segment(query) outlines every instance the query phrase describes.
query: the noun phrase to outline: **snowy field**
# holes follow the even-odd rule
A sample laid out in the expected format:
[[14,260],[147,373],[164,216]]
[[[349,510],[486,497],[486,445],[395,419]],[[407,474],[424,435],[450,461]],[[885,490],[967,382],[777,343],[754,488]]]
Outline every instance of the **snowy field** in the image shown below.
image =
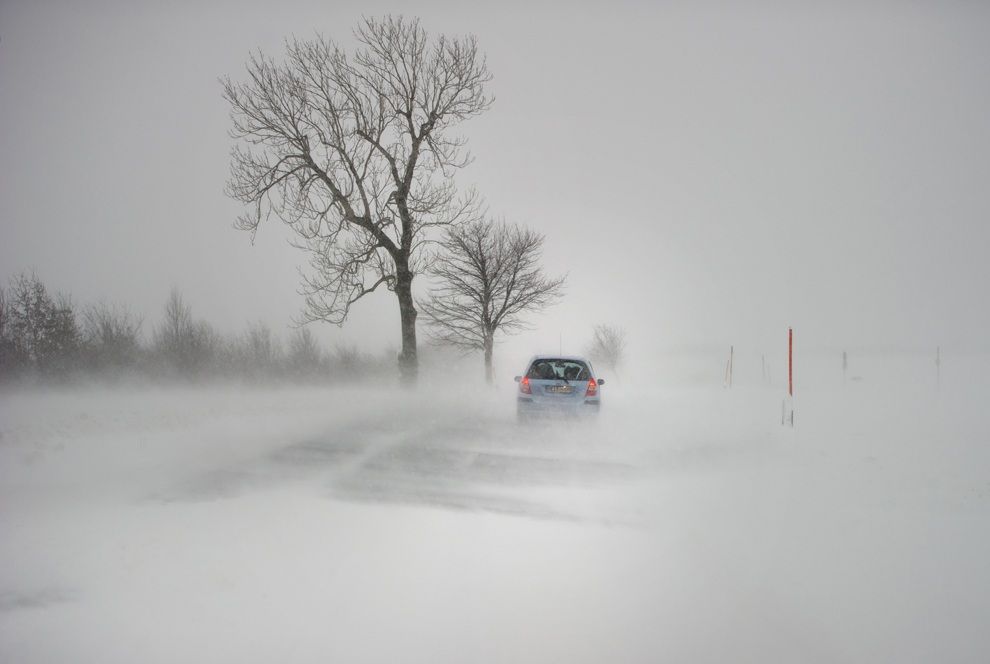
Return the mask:
[[495,393],[435,383],[412,395],[384,389],[114,388],[0,392],[0,661],[7,662],[980,662],[990,661],[990,387],[985,356],[945,365],[939,385],[926,359],[878,357],[858,365],[845,381],[830,363],[800,375],[795,429],[780,427],[781,386],[741,380],[730,389],[721,387],[718,361],[678,372],[686,379],[606,385],[606,408],[597,424],[518,427],[514,420],[511,384]]

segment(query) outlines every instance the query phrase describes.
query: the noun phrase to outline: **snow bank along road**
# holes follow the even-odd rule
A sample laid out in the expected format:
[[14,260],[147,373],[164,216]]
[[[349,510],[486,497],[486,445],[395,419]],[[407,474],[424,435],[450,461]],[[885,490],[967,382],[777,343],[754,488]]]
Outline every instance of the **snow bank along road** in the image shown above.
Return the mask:
[[194,389],[186,390],[7,392],[0,395],[0,662],[464,662],[769,662],[973,662],[990,660],[990,441],[979,389],[950,394],[913,386],[880,390],[865,383],[802,394],[794,431],[779,427],[779,393],[766,387],[613,391],[598,425],[526,427],[515,424],[509,393],[466,399],[375,391]]

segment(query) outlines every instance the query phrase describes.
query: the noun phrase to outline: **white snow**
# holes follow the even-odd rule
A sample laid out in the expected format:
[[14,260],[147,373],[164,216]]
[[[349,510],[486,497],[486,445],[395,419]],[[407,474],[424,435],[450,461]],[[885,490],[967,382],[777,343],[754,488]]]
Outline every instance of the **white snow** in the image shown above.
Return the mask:
[[976,662],[990,656],[990,420],[986,413],[986,357],[945,366],[940,386],[922,359],[878,357],[856,364],[858,379],[843,381],[833,362],[803,368],[795,398],[796,428],[779,426],[781,386],[745,381],[723,390],[720,359],[691,370],[712,380],[607,383],[606,408],[598,425],[521,427],[514,423],[511,386],[493,393],[439,384],[412,395],[392,390],[235,388],[42,390],[0,393],[0,661],[7,662],[774,662]]

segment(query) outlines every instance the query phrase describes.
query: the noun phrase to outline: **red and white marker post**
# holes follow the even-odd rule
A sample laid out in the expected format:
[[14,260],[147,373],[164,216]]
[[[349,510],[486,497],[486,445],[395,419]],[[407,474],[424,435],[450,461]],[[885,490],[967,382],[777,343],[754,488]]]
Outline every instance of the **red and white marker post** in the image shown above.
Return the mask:
[[794,426],[793,382],[793,329],[788,327],[788,393],[787,397],[782,403],[782,425],[786,424],[789,420],[790,427]]

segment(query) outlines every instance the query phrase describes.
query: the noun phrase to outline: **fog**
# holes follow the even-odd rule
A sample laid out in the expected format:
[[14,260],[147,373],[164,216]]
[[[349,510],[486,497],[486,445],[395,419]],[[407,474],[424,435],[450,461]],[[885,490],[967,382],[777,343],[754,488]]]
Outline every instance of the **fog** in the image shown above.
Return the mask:
[[[805,347],[984,348],[990,313],[980,305],[990,273],[982,253],[990,241],[986,182],[990,174],[990,94],[986,88],[988,8],[980,3],[870,3],[830,8],[790,7],[778,3],[590,4],[567,10],[544,3],[429,3],[400,7],[386,3],[158,4],[99,2],[79,4],[6,2],[0,8],[0,215],[3,276],[28,268],[83,302],[103,298],[130,303],[151,323],[173,284],[186,294],[195,310],[228,331],[258,318],[283,328],[302,306],[296,269],[303,261],[276,223],[262,228],[255,245],[230,227],[242,207],[222,194],[229,167],[228,107],[221,98],[218,76],[242,76],[247,55],[258,47],[277,55],[285,37],[322,32],[346,44],[359,17],[402,9],[433,32],[475,33],[493,74],[493,109],[461,127],[476,161],[456,177],[461,187],[476,185],[495,214],[526,223],[547,235],[546,268],[569,274],[568,297],[540,318],[537,329],[503,343],[519,364],[536,348],[556,349],[561,339],[578,351],[591,324],[604,321],[624,326],[641,353],[654,346],[745,345],[770,353],[788,324],[801,329]],[[354,341],[370,352],[398,341],[395,302],[384,292],[357,305],[347,327],[319,329],[327,340]]]
[[797,402],[795,428],[779,426],[780,390],[748,380],[729,389],[711,385],[605,387],[606,405],[597,423],[516,425],[510,393],[471,392],[445,382],[413,394],[382,389],[182,389],[19,392],[4,395],[2,410],[0,650],[5,661],[248,661],[288,657],[295,661],[658,661],[979,661],[987,654],[989,493],[985,357],[969,372],[957,366],[938,388],[915,361],[861,363],[859,378],[846,384],[820,366],[820,383]]
[[[0,3],[0,287],[6,288],[0,327],[0,660],[7,662],[327,662],[656,662],[977,662],[990,656],[990,445],[989,261],[990,165],[990,8],[978,3],[878,3],[798,7],[777,3],[394,3],[12,2]],[[418,16],[430,34],[475,34],[491,74],[492,108],[458,126],[475,160],[453,177],[459,189],[477,188],[491,214],[545,235],[540,263],[548,275],[568,275],[561,301],[525,315],[528,328],[495,337],[494,383],[487,386],[481,354],[434,345],[420,315],[418,383],[401,387],[395,358],[402,341],[395,295],[384,288],[356,302],[343,326],[311,323],[312,347],[293,328],[306,304],[299,291],[306,258],[274,217],[252,237],[232,226],[246,207],[224,195],[234,142],[220,78],[241,79],[255,49],[281,57],[285,39],[322,33],[349,49],[362,16]],[[517,376],[535,353],[584,354],[601,323],[623,333],[626,344],[617,367],[594,359],[603,402],[598,417],[517,419]],[[83,325],[72,350],[50,360],[21,348],[8,316],[18,275],[33,275],[49,290],[51,311],[80,318],[101,301],[130,311],[124,345],[100,347]],[[180,293],[196,354],[169,345],[165,306]],[[794,330],[793,396],[788,395],[788,329]],[[417,297],[431,284],[418,274]]]

